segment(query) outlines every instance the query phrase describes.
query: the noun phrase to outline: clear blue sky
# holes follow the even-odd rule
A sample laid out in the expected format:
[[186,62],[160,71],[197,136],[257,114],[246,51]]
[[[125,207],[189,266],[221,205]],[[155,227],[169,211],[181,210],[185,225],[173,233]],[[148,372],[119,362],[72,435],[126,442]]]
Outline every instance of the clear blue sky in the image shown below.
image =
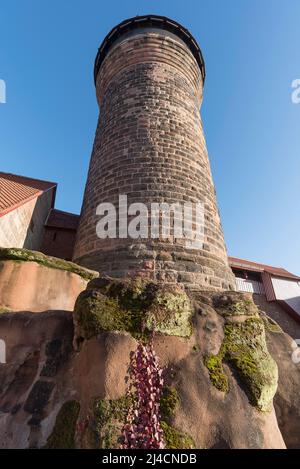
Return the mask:
[[299,213],[300,191],[300,104],[296,105],[291,102],[291,82],[300,76],[300,0],[172,0],[167,1],[117,0],[106,1],[94,0],[2,0],[0,12],[0,78],[7,82],[7,104],[0,104],[0,166],[1,170],[59,182],[56,208],[79,213],[98,114],[93,83],[93,63],[97,49],[105,35],[114,25],[127,17],[151,13],[169,16],[188,27],[200,44],[206,62],[207,76],[202,115],[228,250],[230,255],[282,266],[300,275],[300,220]]

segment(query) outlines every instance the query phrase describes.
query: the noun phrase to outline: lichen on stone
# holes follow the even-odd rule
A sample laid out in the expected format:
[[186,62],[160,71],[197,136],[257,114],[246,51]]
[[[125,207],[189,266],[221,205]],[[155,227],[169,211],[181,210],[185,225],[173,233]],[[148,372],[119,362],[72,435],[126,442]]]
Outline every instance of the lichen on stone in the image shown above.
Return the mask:
[[141,316],[138,311],[126,310],[121,308],[117,299],[110,298],[95,290],[86,290],[80,294],[76,302],[74,310],[74,319],[80,327],[81,332],[84,338],[88,339],[99,334],[101,331],[125,331],[134,333],[135,332],[141,331]]
[[230,292],[228,293],[218,294],[214,295],[213,299],[213,305],[217,312],[224,317],[233,316],[258,316],[258,310],[252,299],[248,294],[236,292]]
[[226,350],[225,355],[225,359],[231,363],[238,372],[241,379],[245,383],[250,394],[251,400],[260,410],[265,411],[269,409],[277,389],[278,379],[278,370],[277,365],[269,353],[266,344],[264,324],[258,317],[251,319],[247,319],[244,323],[234,324],[228,324],[224,327]]
[[75,449],[75,438],[76,424],[80,409],[80,404],[76,401],[72,401],[65,402],[58,413],[53,430],[47,441],[47,442],[44,448],[51,449]]
[[222,363],[225,361],[233,366],[236,370],[241,380],[246,386],[251,403],[256,406],[259,410],[264,411],[269,410],[274,396],[277,389],[278,375],[278,371],[276,363],[270,355],[267,348],[263,321],[259,318],[248,318],[244,322],[230,323],[226,323],[224,327],[224,339],[218,355],[206,357],[204,362],[208,369],[212,383],[220,390],[226,390],[226,385],[222,388],[222,383],[226,381],[224,377]]
[[151,305],[146,313],[145,325],[148,330],[152,330],[167,335],[186,337],[190,337],[192,333],[192,326],[191,319],[193,314],[190,301],[185,292],[179,291],[165,291],[163,289],[157,293]]
[[268,332],[275,333],[284,333],[282,329],[276,321],[266,315],[261,315],[261,319],[263,320],[265,328]]
[[74,318],[76,335],[88,339],[97,335],[102,331],[125,331],[130,333],[136,338],[143,338],[153,331],[168,335],[172,335],[186,337],[190,335],[192,330],[191,322],[192,310],[189,298],[182,290],[163,287],[151,282],[146,283],[140,280],[120,280],[102,277],[89,282],[85,291],[80,294],[76,301],[74,309]]
[[98,273],[84,268],[72,262],[46,255],[40,252],[21,248],[0,248],[0,261],[9,261],[9,260],[17,262],[35,262],[46,267],[55,269],[62,270],[76,274],[80,276],[86,280],[90,280],[98,276]]
[[88,283],[87,290],[95,290],[110,298],[117,300],[121,308],[125,310],[141,310],[146,308],[151,303],[154,291],[155,291],[155,284],[151,283],[147,283],[140,278],[133,279],[122,279],[122,280],[109,277],[99,277]]

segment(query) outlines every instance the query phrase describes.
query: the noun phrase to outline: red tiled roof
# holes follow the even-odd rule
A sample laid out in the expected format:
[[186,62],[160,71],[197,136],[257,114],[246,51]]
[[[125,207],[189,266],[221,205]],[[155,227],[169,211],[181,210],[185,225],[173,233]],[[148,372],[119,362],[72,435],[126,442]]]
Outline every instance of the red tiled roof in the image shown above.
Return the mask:
[[62,211],[55,209],[51,209],[51,210],[45,224],[45,226],[55,228],[59,228],[73,230],[77,230],[78,225],[79,221],[79,215],[74,214],[67,212]]
[[300,277],[296,276],[285,269],[271,266],[250,261],[233,257],[229,257],[229,262],[230,266],[244,270],[250,270],[255,271],[266,272],[276,276],[293,279],[300,280]]
[[41,194],[49,189],[54,188],[52,207],[54,204],[55,192],[57,185],[56,183],[35,179],[2,172],[0,172],[0,217]]

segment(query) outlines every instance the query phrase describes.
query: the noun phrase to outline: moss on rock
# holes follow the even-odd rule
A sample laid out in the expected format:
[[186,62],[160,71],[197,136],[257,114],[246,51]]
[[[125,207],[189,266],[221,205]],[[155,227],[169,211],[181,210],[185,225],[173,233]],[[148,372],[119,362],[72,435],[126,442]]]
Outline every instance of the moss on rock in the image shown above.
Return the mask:
[[237,371],[240,378],[246,386],[252,404],[262,411],[269,410],[274,396],[277,390],[278,374],[277,364],[270,355],[267,348],[263,321],[259,318],[250,318],[240,323],[227,323],[224,327],[224,340],[219,351],[218,355],[207,357],[204,362],[208,369],[212,383],[219,389],[223,387],[221,385],[224,380],[222,362],[224,360],[231,364]]
[[[88,430],[90,440],[89,445],[92,448],[107,449],[115,449],[119,448],[122,441],[122,437],[121,433],[127,417],[130,408],[133,404],[134,400],[134,396],[126,395],[114,400],[94,399],[92,415]],[[168,386],[164,390],[161,400],[161,411],[163,418],[161,425],[163,432],[165,442],[168,449],[184,449],[195,448],[195,444],[192,438],[187,434],[178,430],[168,422],[174,415],[175,409],[179,402],[179,398],[176,389]]]
[[228,292],[230,293],[218,294],[213,296],[213,305],[217,312],[224,317],[233,316],[258,316],[258,310],[256,306],[252,300],[251,296],[248,294],[236,292]]
[[244,323],[236,324],[228,324],[224,326],[225,340],[225,359],[231,363],[237,370],[241,379],[246,385],[250,395],[252,403],[256,405],[260,410],[265,411],[269,409],[277,389],[278,379],[278,370],[277,365],[269,353],[266,344],[264,324],[261,319],[257,318],[247,319]]
[[88,283],[87,289],[98,291],[109,298],[117,300],[121,308],[125,310],[139,310],[137,311],[145,310],[152,302],[154,294],[158,287],[155,283],[147,283],[142,279],[138,278],[133,280],[131,279],[117,279],[109,277],[100,277]]
[[190,337],[192,333],[192,326],[191,319],[193,314],[190,301],[186,293],[181,291],[171,290],[170,291],[162,289],[161,291],[158,291],[150,307],[146,313],[145,325],[148,330],[159,332],[166,335],[185,337]]
[[224,371],[222,362],[224,358],[222,352],[217,355],[209,355],[204,358],[204,363],[207,368],[209,372],[210,379],[213,385],[219,390],[226,393],[229,389],[228,379]]
[[25,249],[17,248],[0,248],[0,261],[5,261],[12,260],[10,261],[29,262],[35,262],[46,267],[67,271],[76,274],[80,276],[86,280],[90,280],[98,276],[98,273],[84,268],[74,263],[61,259],[49,256],[37,251],[33,251]]
[[160,402],[161,424],[161,428],[163,432],[164,441],[167,449],[184,449],[195,448],[195,443],[191,436],[186,433],[182,432],[172,425],[171,423],[175,415],[176,409],[180,403],[180,399],[177,391],[175,387],[171,386],[165,386],[163,390]]
[[141,315],[139,311],[135,310],[125,310],[121,308],[117,300],[117,299],[107,297],[97,290],[86,290],[80,294],[76,301],[74,311],[74,320],[79,325],[81,334],[84,338],[88,339],[99,334],[101,331],[126,331],[133,334],[142,330],[141,323]]
[[127,331],[137,338],[141,338],[151,331],[155,331],[164,334],[186,337],[191,335],[192,329],[191,323],[192,311],[190,301],[186,294],[181,290],[162,287],[152,282],[146,283],[140,281],[118,280],[107,277],[102,277],[89,282],[87,290],[81,293],[77,299],[74,309],[74,319],[78,335],[88,339],[104,331]]
[[265,328],[268,332],[275,333],[284,333],[282,329],[276,321],[266,315],[261,315],[261,318],[264,323]]
[[76,401],[69,401],[64,403],[57,415],[55,424],[53,430],[46,443],[45,448],[52,449],[75,449],[75,438],[76,424],[80,409],[80,404]]
[[175,387],[169,386],[165,386],[163,390],[162,395],[160,401],[160,410],[163,421],[171,418],[174,416],[176,408],[179,403],[179,398],[178,393]]
[[121,432],[127,416],[130,407],[133,401],[132,397],[126,395],[114,400],[95,399],[93,406],[93,420],[92,425],[93,431],[94,447],[99,448],[106,449],[119,448],[121,441]]
[[191,436],[186,433],[182,432],[170,425],[166,422],[162,420],[161,425],[166,446],[166,449],[192,449],[196,447],[195,443]]

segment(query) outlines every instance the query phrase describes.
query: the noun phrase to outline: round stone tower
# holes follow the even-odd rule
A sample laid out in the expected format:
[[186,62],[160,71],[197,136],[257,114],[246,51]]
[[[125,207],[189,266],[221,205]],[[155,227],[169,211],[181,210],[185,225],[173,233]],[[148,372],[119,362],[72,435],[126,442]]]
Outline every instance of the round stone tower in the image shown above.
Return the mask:
[[[94,72],[96,91],[100,112],[85,191],[73,259],[78,263],[114,277],[141,276],[164,283],[182,283],[190,289],[203,290],[234,289],[234,278],[229,266],[200,115],[205,69],[201,52],[193,36],[178,23],[165,17],[151,15],[127,19],[114,28],[103,41],[96,58]],[[175,219],[181,219],[178,212],[170,210],[172,220],[167,231],[162,235],[163,209],[158,218],[159,230],[152,229],[153,217],[152,207],[158,204],[177,204],[185,217],[189,212],[193,229],[197,226],[196,208],[185,212],[184,205],[202,207],[202,237],[195,243],[195,230],[183,230],[182,236],[175,236]],[[136,203],[144,203],[148,210],[147,229],[140,223],[141,233],[139,237],[129,235],[127,228],[135,213]],[[99,234],[96,228],[101,216],[109,214],[102,208],[96,208],[103,203],[113,204],[116,210],[117,229],[110,225],[106,237]],[[120,195],[124,205],[119,209]]]

